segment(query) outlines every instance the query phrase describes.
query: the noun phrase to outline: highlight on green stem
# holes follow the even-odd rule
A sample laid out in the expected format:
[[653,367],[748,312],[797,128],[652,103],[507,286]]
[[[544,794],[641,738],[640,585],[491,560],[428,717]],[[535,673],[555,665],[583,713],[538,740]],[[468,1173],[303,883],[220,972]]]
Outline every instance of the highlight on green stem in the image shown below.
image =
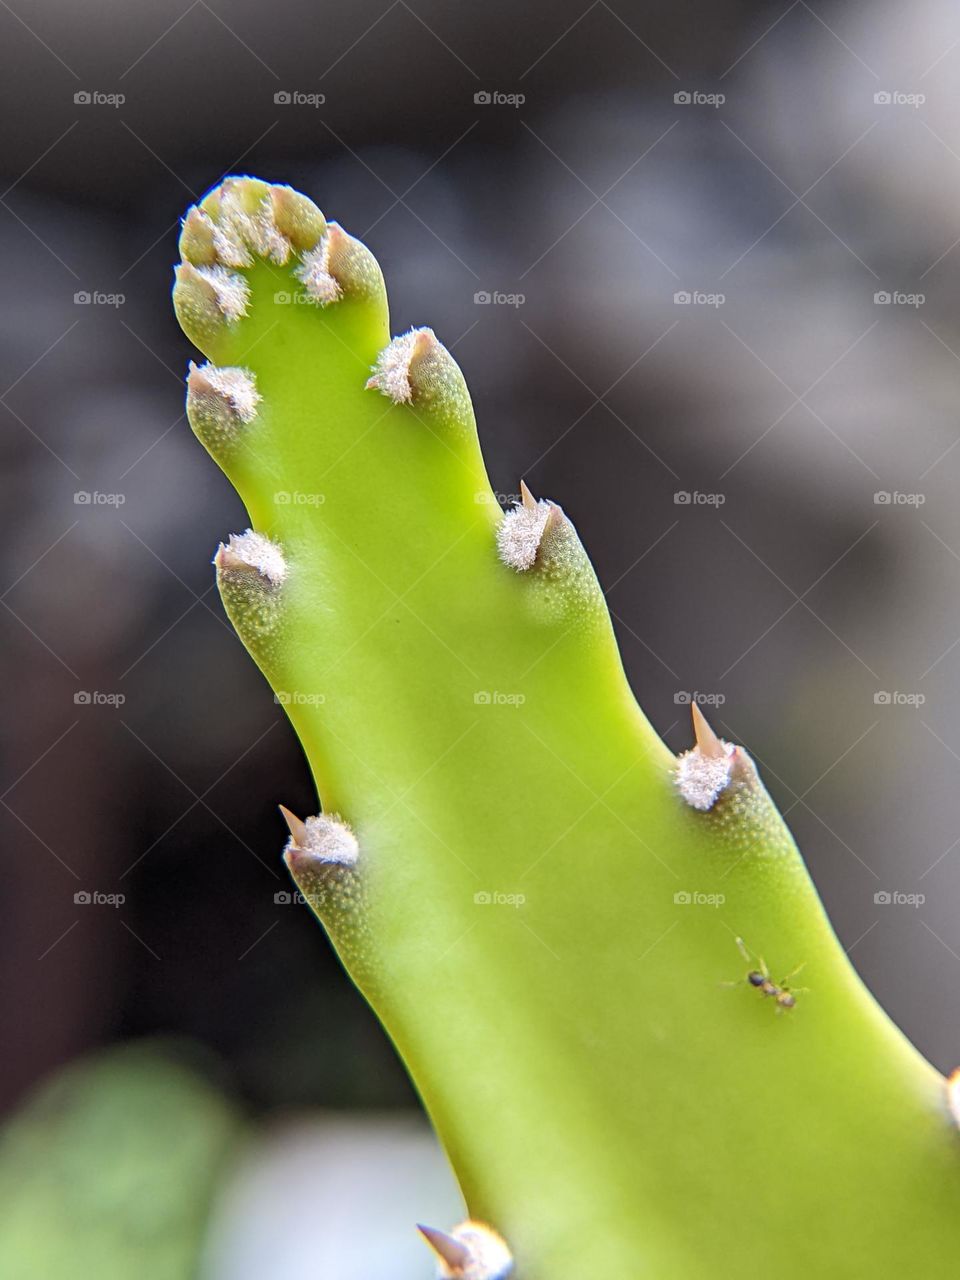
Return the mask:
[[[188,372],[187,414],[197,436],[243,498],[251,528],[226,536],[214,560],[223,603],[241,639],[284,704],[310,763],[319,799],[318,815],[302,820],[287,812],[286,865],[404,1060],[458,1176],[471,1220],[449,1232],[422,1227],[441,1276],[493,1280],[514,1270],[519,1280],[668,1276],[673,1280],[950,1275],[960,1254],[960,1143],[957,1092],[907,1041],[865,990],[832,931],[798,850],[743,747],[722,741],[693,706],[695,745],[677,761],[644,717],[626,681],[601,587],[569,516],[521,484],[519,503],[502,513],[486,476],[467,386],[454,358],[428,327],[391,338],[383,276],[372,254],[298,192],[251,178],[228,178],[185,216],[173,298],[180,324],[206,358]],[[803,992],[788,979],[802,965]]]

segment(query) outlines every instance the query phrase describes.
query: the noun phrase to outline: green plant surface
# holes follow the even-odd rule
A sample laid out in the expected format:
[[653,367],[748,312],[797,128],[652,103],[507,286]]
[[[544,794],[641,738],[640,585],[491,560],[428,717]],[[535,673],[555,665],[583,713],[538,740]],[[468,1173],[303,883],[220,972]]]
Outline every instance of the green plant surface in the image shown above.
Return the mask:
[[67,1068],[46,1085],[0,1130],[0,1276],[7,1280],[184,1280],[197,1273],[212,1196],[241,1137],[242,1123],[231,1105],[195,1073],[144,1047],[118,1049]]
[[[407,1065],[459,1178],[472,1216],[495,1225],[511,1246],[520,1280],[805,1278],[953,1274],[960,1251],[960,1143],[941,1076],[916,1052],[864,989],[831,929],[798,851],[743,749],[717,743],[701,723],[698,747],[678,765],[639,709],[625,678],[600,585],[566,515],[529,495],[504,517],[488,483],[461,371],[428,329],[391,344],[382,278],[370,252],[289,189],[229,178],[185,219],[174,301],[183,329],[213,365],[192,370],[187,390],[190,423],[245,502],[254,534],[230,538],[215,557],[221,594],[239,635],[281,699],[307,754],[325,817],[292,826],[286,861]],[[774,981],[803,964],[793,1009],[750,984],[737,936]]]

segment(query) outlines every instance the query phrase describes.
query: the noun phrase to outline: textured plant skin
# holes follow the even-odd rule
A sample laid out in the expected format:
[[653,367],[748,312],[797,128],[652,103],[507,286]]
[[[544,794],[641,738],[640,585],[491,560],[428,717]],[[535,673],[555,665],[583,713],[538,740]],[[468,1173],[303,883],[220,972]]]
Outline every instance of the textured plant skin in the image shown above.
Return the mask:
[[[292,225],[293,192],[232,178],[187,216],[174,301],[184,330],[213,364],[249,370],[259,399],[247,421],[227,401],[191,390],[187,408],[195,430],[243,498],[253,527],[283,553],[272,579],[244,561],[260,554],[241,539],[216,556],[222,598],[241,638],[280,697],[305,748],[324,813],[350,824],[357,858],[328,862],[293,831],[286,862],[405,1061],[458,1175],[472,1217],[494,1224],[512,1248],[519,1280],[795,1278],[954,1274],[960,1252],[960,1143],[941,1075],[918,1054],[865,991],[832,931],[793,841],[741,747],[733,749],[719,798],[699,811],[679,794],[675,760],[641,713],[625,678],[600,586],[567,518],[553,505],[503,517],[489,486],[461,374],[428,330],[377,362],[390,337],[383,283],[368,253],[304,202],[288,252],[237,218],[241,205],[259,224]],[[736,935],[767,961],[773,981],[803,963],[795,1008],[781,1010],[748,982]],[[195,274],[237,255],[231,241],[247,246],[249,264],[226,265],[246,282],[245,315]],[[689,891],[725,896],[720,909],[675,900]]]

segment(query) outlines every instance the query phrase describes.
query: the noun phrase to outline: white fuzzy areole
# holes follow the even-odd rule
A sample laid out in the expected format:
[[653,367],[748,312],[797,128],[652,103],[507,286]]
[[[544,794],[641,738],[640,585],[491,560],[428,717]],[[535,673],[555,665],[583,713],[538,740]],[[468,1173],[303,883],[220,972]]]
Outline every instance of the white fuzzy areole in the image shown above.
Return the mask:
[[198,395],[213,395],[223,402],[231,416],[245,424],[251,422],[256,415],[257,406],[262,398],[257,390],[255,376],[251,371],[238,367],[221,367],[208,363],[198,367],[191,362],[189,373],[198,375]]
[[287,573],[287,564],[280,546],[259,532],[248,530],[241,534],[231,534],[226,545],[222,544],[218,556],[223,552],[228,563],[231,559],[254,570],[269,581],[272,586],[279,586],[284,580]]
[[413,399],[414,389],[411,379],[411,365],[418,348],[425,342],[436,344],[437,340],[433,330],[427,327],[419,327],[395,338],[379,353],[371,376],[366,385],[367,389],[376,389],[395,403],[409,403]]
[[191,269],[212,288],[218,308],[228,320],[235,321],[246,315],[249,299],[249,287],[245,278],[237,273],[218,265],[194,267]]
[[439,1258],[436,1272],[437,1280],[506,1280],[513,1272],[514,1261],[510,1250],[501,1236],[483,1223],[472,1221],[467,1221],[454,1228],[450,1235],[470,1251],[470,1261],[464,1266],[451,1266]]
[[342,295],[341,285],[330,270],[330,258],[332,242],[329,226],[315,247],[301,255],[301,265],[296,268],[294,274],[304,285],[308,297],[320,306],[326,306],[339,300]]
[[704,754],[698,746],[679,756],[675,772],[675,781],[681,797],[694,808],[700,811],[709,811],[729,782],[733,766],[735,746],[722,742],[723,754],[718,756]]
[[254,255],[267,258],[281,266],[286,262],[292,249],[289,239],[280,232],[275,222],[273,203],[268,190],[253,213],[247,211],[243,198],[244,189],[242,183],[231,185],[225,183],[221,189],[217,219],[211,219],[214,248],[220,262],[230,267],[250,267],[253,263]]
[[504,564],[518,572],[529,570],[535,563],[548,519],[552,510],[552,504],[544,500],[539,500],[532,507],[520,502],[505,514],[497,532],[497,542],[499,557]]
[[299,844],[292,838],[288,843],[288,848],[307,854],[322,862],[353,866],[359,858],[359,844],[351,828],[337,814],[322,814],[318,816],[306,817],[304,825],[304,833]]

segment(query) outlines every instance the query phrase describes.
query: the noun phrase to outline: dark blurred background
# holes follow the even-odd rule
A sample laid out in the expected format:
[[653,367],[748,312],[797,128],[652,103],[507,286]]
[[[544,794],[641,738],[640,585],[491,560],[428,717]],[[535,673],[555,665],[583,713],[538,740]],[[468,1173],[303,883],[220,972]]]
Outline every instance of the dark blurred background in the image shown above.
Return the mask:
[[179,215],[226,172],[246,172],[301,188],[377,253],[389,282],[393,332],[427,322],[454,351],[470,382],[494,489],[515,494],[520,477],[571,513],[607,589],[632,686],[674,749],[689,745],[689,697],[699,694],[718,728],[749,746],[796,833],[840,936],[869,985],[916,1043],[944,1070],[960,1060],[960,511],[955,496],[960,465],[960,12],[944,0],[899,4],[588,3],[452,5],[438,0],[327,2],[0,0],[2,158],[0,368],[6,531],[0,545],[6,684],[3,721],[5,868],[0,884],[4,1107],[53,1069],[112,1042],[158,1034],[208,1050],[215,1074],[251,1114],[272,1117],[300,1107],[382,1112],[417,1105],[391,1050],[305,910],[284,902],[278,800],[309,813],[314,801],[300,750],[280,708],[224,621],[208,560],[220,537],[246,523],[233,491],[192,438],[181,412],[188,346],[168,302]]

